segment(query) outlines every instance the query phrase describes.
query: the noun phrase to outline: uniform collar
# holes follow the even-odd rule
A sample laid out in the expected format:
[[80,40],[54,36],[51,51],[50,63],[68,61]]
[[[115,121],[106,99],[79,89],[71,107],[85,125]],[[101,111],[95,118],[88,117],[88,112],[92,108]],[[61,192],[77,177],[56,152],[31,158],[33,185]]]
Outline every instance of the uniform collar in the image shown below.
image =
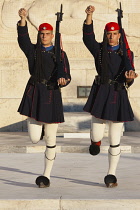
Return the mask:
[[112,46],[108,45],[107,48],[108,50],[113,51],[118,50],[120,46],[119,44],[115,46]]
[[48,47],[41,46],[42,49],[46,51],[52,50],[54,46],[52,45]]

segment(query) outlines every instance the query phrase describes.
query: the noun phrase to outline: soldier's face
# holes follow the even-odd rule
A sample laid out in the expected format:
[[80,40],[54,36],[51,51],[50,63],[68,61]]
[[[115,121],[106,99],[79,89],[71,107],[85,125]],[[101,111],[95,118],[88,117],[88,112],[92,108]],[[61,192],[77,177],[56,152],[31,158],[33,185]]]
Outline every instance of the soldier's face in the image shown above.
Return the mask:
[[52,45],[52,40],[54,36],[52,31],[46,30],[42,30],[40,33],[40,37],[41,43],[44,47],[48,47]]
[[118,30],[114,31],[108,31],[107,34],[108,44],[112,46],[114,46],[118,45],[119,41],[119,39],[121,35]]

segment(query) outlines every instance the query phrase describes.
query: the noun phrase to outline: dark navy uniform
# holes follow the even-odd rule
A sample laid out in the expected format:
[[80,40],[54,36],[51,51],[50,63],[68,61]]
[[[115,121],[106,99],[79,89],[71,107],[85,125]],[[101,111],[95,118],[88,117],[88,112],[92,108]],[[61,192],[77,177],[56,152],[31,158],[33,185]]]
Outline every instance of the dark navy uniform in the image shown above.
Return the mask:
[[[54,47],[50,47],[50,48],[51,49],[46,51],[42,46],[42,57],[43,67],[45,72],[45,76],[44,81],[35,83],[34,80],[33,75],[35,70],[36,50],[36,45],[32,44],[29,37],[27,25],[25,26],[19,26],[17,27],[18,33],[18,42],[20,47],[25,54],[28,60],[29,70],[31,77],[28,82],[25,91],[20,105],[18,111],[21,114],[29,117],[41,122],[48,123],[59,123],[64,122],[63,109],[61,94],[60,88],[59,87],[57,83],[57,79],[59,79],[54,57]],[[65,52],[63,50],[62,55],[62,59],[64,70],[63,74],[65,75],[65,79],[71,79],[70,72],[69,63]]]
[[83,29],[83,40],[86,46],[91,53],[94,57],[95,61],[95,64],[98,75],[94,81],[91,90],[88,100],[84,107],[84,111],[86,111],[90,113],[96,117],[101,119],[113,121],[118,121],[123,122],[128,121],[132,121],[134,118],[133,112],[130,104],[125,86],[126,83],[125,72],[130,70],[134,70],[129,63],[129,61],[124,64],[124,60],[123,58],[119,53],[119,44],[114,51],[109,48],[108,49],[109,58],[110,62],[109,71],[109,79],[107,83],[105,84],[100,83],[101,68],[102,62],[102,43],[98,43],[95,39],[95,36],[93,30],[93,24],[88,25],[84,24]]

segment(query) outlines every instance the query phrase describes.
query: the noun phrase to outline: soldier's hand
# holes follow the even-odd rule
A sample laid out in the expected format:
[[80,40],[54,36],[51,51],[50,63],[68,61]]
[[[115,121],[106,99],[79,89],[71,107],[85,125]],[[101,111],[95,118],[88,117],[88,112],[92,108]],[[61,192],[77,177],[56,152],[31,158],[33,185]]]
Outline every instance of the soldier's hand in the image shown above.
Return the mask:
[[92,15],[95,10],[95,7],[90,5],[86,8],[85,12],[88,14],[86,15]]
[[64,78],[59,78],[57,82],[58,82],[58,85],[63,85],[61,86],[66,85],[66,79]]
[[22,18],[20,19],[25,19],[27,15],[27,13],[26,9],[22,8],[21,8],[18,13],[20,14],[18,15]]
[[125,74],[125,78],[126,76],[127,81],[130,81],[138,77],[138,74],[134,72],[136,71],[131,70],[130,71],[126,71]]

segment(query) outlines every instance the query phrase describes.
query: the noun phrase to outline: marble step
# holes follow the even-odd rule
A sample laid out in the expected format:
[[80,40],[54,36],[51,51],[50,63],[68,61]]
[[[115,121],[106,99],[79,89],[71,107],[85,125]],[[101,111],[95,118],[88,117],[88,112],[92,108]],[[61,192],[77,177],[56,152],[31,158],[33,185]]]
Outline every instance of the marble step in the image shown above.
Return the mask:
[[[139,210],[140,202],[140,200],[138,199],[104,199],[69,199],[61,198],[62,196],[58,199],[10,199],[0,200],[0,206],[1,204],[0,210],[25,210],[45,210],[47,206],[47,210],[64,210],[62,209],[69,210],[73,210],[71,209],[78,210],[93,210],[93,206],[94,206],[94,210],[105,209],[103,210],[108,210],[112,209],[117,210],[117,209],[121,210],[125,210],[132,209]],[[114,207],[115,205],[115,209]]]
[[[37,143],[39,144],[33,144],[30,139],[28,135],[28,132],[1,132],[0,135],[0,153],[44,153],[46,147],[45,144],[45,139],[42,140]],[[89,133],[57,133],[57,143],[56,152],[59,153],[89,153],[90,137]],[[128,153],[126,154],[133,153],[140,153],[139,138],[140,132],[124,132],[124,134],[121,138],[121,153]],[[104,136],[104,137],[101,143],[100,152],[102,154],[107,154],[108,152],[109,145],[108,141],[108,137]]]
[[[60,124],[59,128],[59,132],[62,133],[73,133],[71,134],[75,137],[74,138],[76,137],[72,134],[75,133],[88,133],[87,136],[88,137],[89,137],[91,122],[91,115],[89,113],[83,112],[65,112],[65,122],[64,124]],[[108,124],[106,124],[104,136],[107,136],[108,134]],[[123,127],[122,134],[123,135],[124,128]],[[80,138],[80,134],[79,135]]]

